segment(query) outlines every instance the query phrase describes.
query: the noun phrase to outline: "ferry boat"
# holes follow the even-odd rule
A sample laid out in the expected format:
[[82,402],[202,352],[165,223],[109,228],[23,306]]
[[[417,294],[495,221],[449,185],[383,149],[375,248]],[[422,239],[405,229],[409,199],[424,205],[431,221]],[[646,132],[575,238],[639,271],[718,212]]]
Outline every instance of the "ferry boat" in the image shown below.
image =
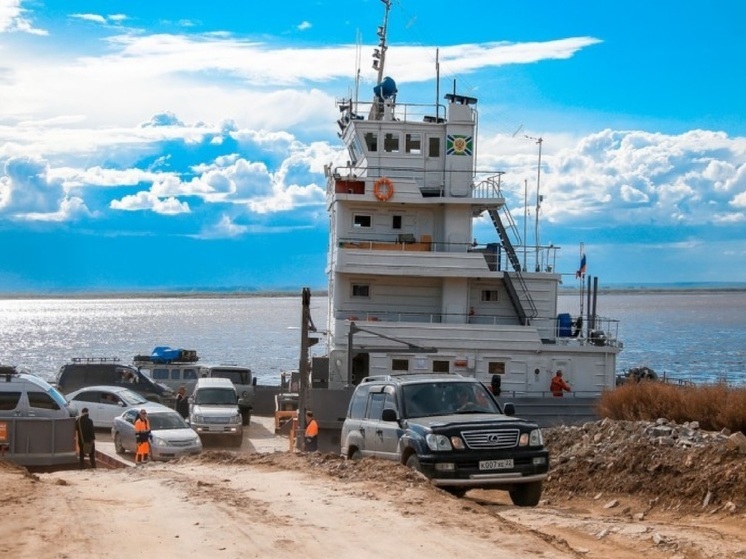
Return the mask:
[[[558,312],[558,293],[563,277],[555,268],[559,246],[531,246],[522,238],[503,196],[508,179],[502,171],[477,171],[478,99],[452,91],[444,95],[443,104],[404,104],[399,101],[396,80],[385,73],[390,0],[382,0],[386,11],[372,59],[379,78],[370,103],[350,98],[338,101],[340,137],[347,150],[347,165],[326,167],[330,238],[328,252],[328,316],[326,357],[313,359],[308,404],[313,407],[319,425],[333,430],[341,426],[352,389],[366,376],[426,372],[457,373],[500,385],[501,398],[551,398],[550,379],[560,370],[573,389],[570,395],[594,397],[616,385],[616,358],[622,347],[616,321],[597,315],[595,289],[588,277],[588,312],[572,316]],[[494,240],[479,246],[474,240],[474,221],[486,216],[494,226]],[[526,269],[525,260],[537,263],[534,269]]]

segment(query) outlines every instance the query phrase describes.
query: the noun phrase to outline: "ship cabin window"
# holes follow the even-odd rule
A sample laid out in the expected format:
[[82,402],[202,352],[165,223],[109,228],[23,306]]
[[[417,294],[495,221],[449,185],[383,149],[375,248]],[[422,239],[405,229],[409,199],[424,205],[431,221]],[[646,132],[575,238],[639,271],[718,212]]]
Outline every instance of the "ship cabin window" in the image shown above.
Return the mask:
[[355,136],[350,143],[348,149],[352,164],[355,164],[363,158],[363,151],[360,144],[359,140],[357,136]]
[[499,292],[496,290],[481,290],[481,302],[499,302]]
[[373,132],[366,132],[364,135],[365,145],[368,152],[377,152],[378,137],[377,133]]
[[450,362],[442,360],[434,360],[432,364],[434,373],[450,373]]
[[370,285],[366,284],[352,284],[352,297],[370,297]]
[[406,359],[392,359],[392,365],[391,367],[393,371],[409,371],[409,361]]
[[419,155],[422,153],[422,147],[421,134],[417,133],[408,133],[405,137],[405,152],[410,154]]
[[440,137],[429,137],[428,146],[428,157],[437,158],[441,157],[440,141]]
[[400,142],[398,134],[392,133],[385,133],[383,143],[384,148],[384,152],[391,153],[399,153],[400,149]]
[[372,225],[372,216],[363,214],[355,214],[353,217],[353,228],[370,228]]
[[505,370],[505,362],[488,362],[488,373],[491,375],[497,374],[500,375],[504,375],[506,371]]
[[400,215],[396,215],[392,216],[392,228],[396,230],[400,230],[402,227],[402,216]]

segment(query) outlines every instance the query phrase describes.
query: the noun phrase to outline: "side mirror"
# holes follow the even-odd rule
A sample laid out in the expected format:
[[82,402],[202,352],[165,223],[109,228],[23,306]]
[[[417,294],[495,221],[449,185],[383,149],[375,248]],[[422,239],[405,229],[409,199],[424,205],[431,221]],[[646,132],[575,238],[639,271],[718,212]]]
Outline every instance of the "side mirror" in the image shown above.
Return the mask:
[[120,407],[125,407],[125,403],[122,401],[118,401],[117,404]]
[[392,422],[398,421],[398,417],[396,411],[392,409],[384,409],[382,413],[382,419],[383,421]]
[[253,377],[252,380],[252,386],[256,386],[257,384],[257,377]]
[[515,407],[513,403],[509,402],[503,405],[503,411],[505,415],[510,416],[514,416],[515,414]]

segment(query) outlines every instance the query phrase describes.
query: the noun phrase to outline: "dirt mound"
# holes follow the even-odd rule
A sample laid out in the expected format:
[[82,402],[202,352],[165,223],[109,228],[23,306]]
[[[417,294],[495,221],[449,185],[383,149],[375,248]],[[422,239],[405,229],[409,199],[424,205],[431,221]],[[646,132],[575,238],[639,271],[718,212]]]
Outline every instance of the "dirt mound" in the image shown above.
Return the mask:
[[683,510],[714,510],[735,511],[746,506],[746,457],[740,448],[733,444],[728,432],[702,432],[696,423],[677,425],[664,419],[653,423],[605,420],[578,426],[564,426],[544,430],[544,437],[551,456],[550,478],[545,486],[545,496],[567,498],[574,495],[592,497],[600,493],[632,495],[647,501],[650,505]]

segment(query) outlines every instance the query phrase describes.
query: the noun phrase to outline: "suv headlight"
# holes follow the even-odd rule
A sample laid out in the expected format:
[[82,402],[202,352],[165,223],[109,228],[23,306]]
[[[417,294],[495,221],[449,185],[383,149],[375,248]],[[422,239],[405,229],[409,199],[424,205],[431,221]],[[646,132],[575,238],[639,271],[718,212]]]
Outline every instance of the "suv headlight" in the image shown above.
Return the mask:
[[241,422],[241,417],[239,413],[231,418],[229,423],[234,424],[240,424]]
[[426,435],[426,442],[431,451],[448,451],[452,450],[452,446],[450,440],[445,435],[439,434],[435,434],[431,433],[431,434]]
[[191,422],[194,423],[203,423],[204,421],[204,417],[200,415],[193,415],[191,419]]
[[540,429],[531,430],[530,433],[522,433],[519,440],[519,446],[543,446],[543,437]]

